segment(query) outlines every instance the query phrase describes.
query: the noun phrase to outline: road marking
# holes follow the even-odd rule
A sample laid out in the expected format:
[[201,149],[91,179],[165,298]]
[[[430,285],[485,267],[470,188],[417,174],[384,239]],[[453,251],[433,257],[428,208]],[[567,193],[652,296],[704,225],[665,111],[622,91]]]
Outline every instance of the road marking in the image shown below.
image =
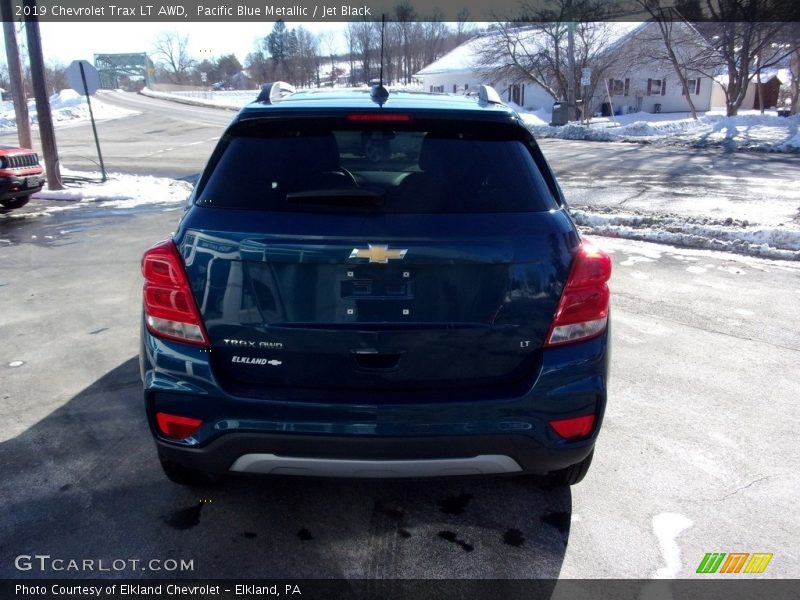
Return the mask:
[[692,526],[693,522],[682,514],[672,513],[661,513],[653,517],[653,531],[658,539],[660,548],[666,564],[654,574],[654,579],[668,579],[675,578],[681,569],[681,554],[676,539],[680,533]]

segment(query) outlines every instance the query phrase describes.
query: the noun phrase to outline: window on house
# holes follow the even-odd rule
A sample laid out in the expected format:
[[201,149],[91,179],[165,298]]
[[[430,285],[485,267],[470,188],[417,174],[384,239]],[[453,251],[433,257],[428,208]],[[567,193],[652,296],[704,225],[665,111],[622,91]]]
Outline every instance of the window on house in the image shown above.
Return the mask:
[[430,92],[433,93],[444,93],[444,85],[436,86],[431,85],[430,88]]
[[[699,95],[700,91],[700,77],[695,79],[687,79],[687,87],[690,94],[695,95]],[[682,93],[685,95],[685,92]]]
[[508,89],[508,100],[511,101],[520,106],[524,105],[524,92],[525,84],[511,84]]
[[627,78],[623,80],[619,79],[609,79],[609,91],[610,95],[615,96],[628,96],[629,94],[630,80]]
[[647,79],[647,96],[664,96],[666,92],[665,79]]

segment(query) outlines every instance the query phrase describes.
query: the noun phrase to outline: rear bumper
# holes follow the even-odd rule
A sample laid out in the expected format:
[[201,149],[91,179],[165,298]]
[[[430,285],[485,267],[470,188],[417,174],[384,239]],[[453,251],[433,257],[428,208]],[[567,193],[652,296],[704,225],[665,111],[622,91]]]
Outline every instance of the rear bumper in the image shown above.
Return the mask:
[[[298,475],[394,477],[456,474],[505,473],[546,473],[574,465],[589,455],[595,444],[605,410],[608,360],[608,332],[594,340],[545,351],[533,386],[519,396],[475,399],[455,399],[445,391],[404,401],[396,393],[387,399],[377,394],[369,401],[342,401],[340,390],[333,399],[320,390],[317,396],[300,400],[279,390],[266,390],[263,398],[239,397],[226,393],[215,381],[206,350],[157,339],[144,332],[141,357],[144,396],[148,417],[161,459],[189,467],[217,473],[235,471]],[[179,442],[163,437],[154,426],[156,411],[201,419],[204,423],[191,439]],[[595,426],[588,437],[575,441],[564,440],[548,425],[551,420],[595,414]]]
[[[293,469],[292,461],[276,462],[271,474],[290,475],[360,477],[409,477],[494,474],[543,473],[570,466],[586,458],[594,446],[594,438],[562,448],[545,448],[530,437],[522,435],[415,437],[392,438],[339,436],[296,436],[281,434],[227,434],[201,448],[189,448],[156,439],[159,457],[189,467],[216,473],[225,473],[231,471],[265,473],[264,468],[251,467],[241,458],[262,455],[282,457],[321,459],[305,462]],[[470,462],[462,459],[479,459]]]

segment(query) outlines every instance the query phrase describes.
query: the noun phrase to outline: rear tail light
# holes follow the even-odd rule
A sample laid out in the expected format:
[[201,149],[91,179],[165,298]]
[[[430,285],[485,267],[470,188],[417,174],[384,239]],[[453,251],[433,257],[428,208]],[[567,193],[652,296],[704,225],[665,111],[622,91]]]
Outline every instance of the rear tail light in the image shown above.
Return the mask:
[[174,243],[170,239],[157,244],[145,252],[142,261],[142,271],[145,280],[143,292],[145,320],[148,330],[156,336],[198,345],[208,345],[208,339],[183,266],[183,262]]
[[608,255],[590,244],[584,243],[580,246],[576,256],[547,337],[545,346],[555,346],[585,340],[599,335],[606,330],[609,305],[609,289],[607,283],[611,274],[611,261]]
[[198,419],[168,414],[160,412],[156,414],[156,421],[160,433],[167,437],[182,440],[190,437],[199,429],[202,424],[202,420]]
[[587,415],[578,417],[550,421],[551,426],[561,438],[570,439],[576,439],[585,437],[590,434],[593,428],[595,420],[595,415]]

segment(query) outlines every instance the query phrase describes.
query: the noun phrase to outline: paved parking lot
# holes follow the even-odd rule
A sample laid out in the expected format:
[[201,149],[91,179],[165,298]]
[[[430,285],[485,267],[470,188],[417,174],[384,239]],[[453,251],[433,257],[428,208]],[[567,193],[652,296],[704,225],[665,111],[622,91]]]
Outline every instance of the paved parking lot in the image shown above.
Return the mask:
[[[145,247],[171,233],[180,215],[179,208],[104,211],[93,206],[33,217],[44,201],[34,200],[29,208],[0,216],[0,419],[1,496],[5,501],[0,518],[0,577],[53,577],[55,572],[17,571],[14,558],[22,554],[47,554],[60,558],[193,561],[193,570],[165,573],[170,577],[620,577],[691,576],[707,551],[774,552],[766,577],[800,577],[795,504],[800,486],[795,428],[800,415],[796,395],[800,342],[800,269],[798,265],[614,240],[600,240],[613,254],[613,347],[609,406],[593,466],[585,482],[571,489],[552,489],[521,479],[422,481],[409,483],[241,479],[199,493],[170,484],[161,474],[141,406],[137,365],[140,280],[137,263]],[[165,572],[138,567],[119,576],[164,577]]]

